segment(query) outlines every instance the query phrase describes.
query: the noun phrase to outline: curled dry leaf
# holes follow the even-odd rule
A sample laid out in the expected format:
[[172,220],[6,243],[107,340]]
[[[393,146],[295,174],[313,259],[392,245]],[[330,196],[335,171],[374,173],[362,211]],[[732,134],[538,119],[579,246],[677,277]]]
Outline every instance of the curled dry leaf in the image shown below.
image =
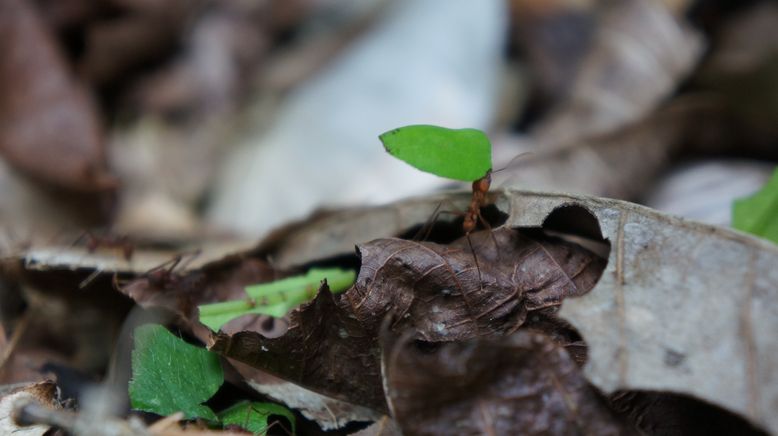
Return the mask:
[[0,152],[16,169],[57,187],[86,191],[100,191],[113,188],[116,182],[106,169],[100,127],[95,110],[85,90],[69,72],[54,42],[29,2],[18,0],[2,0],[0,4],[0,52],[4,53],[0,61]]
[[490,232],[477,232],[470,236],[474,251],[470,252],[468,239],[462,239],[448,246],[395,239],[380,239],[357,247],[363,260],[355,287],[343,295],[352,309],[352,314],[372,332],[376,332],[386,313],[395,312],[397,319],[392,328],[398,331],[411,327],[419,333],[421,339],[432,341],[446,341],[512,332],[523,324],[527,311],[558,305],[564,297],[581,295],[592,288],[604,267],[603,260],[576,245],[537,234],[503,228]]
[[384,356],[384,374],[389,404],[395,419],[405,434],[424,435],[453,434],[521,434],[525,435],[578,434],[616,435],[633,433],[612,412],[603,398],[590,386],[568,354],[544,335],[522,331],[504,338],[447,343],[438,347],[412,341],[408,335],[397,340],[395,335],[385,331],[382,337]]
[[[460,240],[449,246],[396,239],[380,239],[357,246],[363,261],[355,286],[335,298],[324,286],[314,301],[291,314],[289,331],[282,337],[269,339],[256,332],[246,331],[231,335],[222,333],[216,335],[211,349],[319,392],[381,411],[386,411],[379,367],[380,348],[377,339],[381,323],[388,314],[395,314],[397,320],[391,327],[395,332],[411,328],[425,341],[452,341],[487,335],[500,335],[514,331],[522,325],[529,311],[557,306],[565,296],[582,295],[593,286],[604,266],[603,260],[579,246],[531,232],[500,229],[494,232],[478,232],[471,235],[474,251],[470,251],[467,240]],[[475,265],[478,257],[480,268]]]

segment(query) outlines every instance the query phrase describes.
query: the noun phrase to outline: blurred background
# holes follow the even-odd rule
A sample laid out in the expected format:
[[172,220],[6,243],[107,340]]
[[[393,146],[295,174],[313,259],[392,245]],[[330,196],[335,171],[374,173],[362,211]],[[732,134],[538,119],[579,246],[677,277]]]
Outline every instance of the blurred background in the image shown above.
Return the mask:
[[98,228],[139,241],[173,244],[205,238],[234,237],[256,240],[272,229],[323,208],[378,204],[460,185],[422,173],[386,155],[377,136],[401,125],[423,123],[484,129],[494,141],[494,168],[507,167],[492,186],[577,192],[625,199],[698,220],[727,226],[731,199],[755,192],[768,177],[778,157],[778,3],[769,1],[701,0],[396,0],[261,0],[239,1],[173,0],[0,0],[0,252],[38,245],[72,243],[85,228]]

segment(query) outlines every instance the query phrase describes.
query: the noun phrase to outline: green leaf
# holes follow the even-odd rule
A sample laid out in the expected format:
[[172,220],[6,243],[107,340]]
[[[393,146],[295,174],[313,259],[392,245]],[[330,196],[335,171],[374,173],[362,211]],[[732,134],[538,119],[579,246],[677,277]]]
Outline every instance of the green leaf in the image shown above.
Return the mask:
[[318,290],[322,281],[326,278],[331,292],[336,293],[341,292],[353,284],[355,277],[355,271],[335,268],[326,269],[311,269],[304,275],[296,276],[264,284],[250,286],[246,288],[247,298],[243,299],[203,305],[198,307],[200,322],[215,331],[228,322],[240,316],[248,314],[263,314],[275,317],[282,317],[290,310],[313,298]]
[[268,418],[272,415],[280,416],[285,418],[290,422],[293,435],[296,431],[295,417],[291,411],[282,405],[271,403],[247,402],[238,403],[219,413],[219,418],[223,425],[237,425],[256,434],[259,433],[264,434],[268,428]]
[[215,421],[216,416],[210,408],[201,404],[209,399],[219,388],[223,382],[223,372],[218,356],[204,349],[187,343],[174,335],[161,325],[149,324],[136,328],[134,334],[134,348],[132,354],[132,379],[129,385],[129,393],[133,409],[154,413],[165,416],[181,411],[190,419],[199,417]]
[[449,129],[441,127],[428,125],[411,125],[386,132],[379,137],[387,151],[395,157],[420,170],[451,179],[467,181],[473,181],[484,177],[491,168],[491,145],[489,139],[482,131],[474,129]]
[[733,217],[732,224],[734,228],[753,234],[772,241],[778,244],[778,168],[776,168],[771,178],[763,188],[754,195],[736,200],[733,205]]

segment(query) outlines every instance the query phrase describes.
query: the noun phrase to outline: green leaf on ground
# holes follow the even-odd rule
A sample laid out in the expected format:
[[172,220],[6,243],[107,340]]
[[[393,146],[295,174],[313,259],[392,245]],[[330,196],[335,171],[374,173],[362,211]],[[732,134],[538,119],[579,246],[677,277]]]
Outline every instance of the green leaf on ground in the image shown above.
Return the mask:
[[219,413],[219,417],[223,425],[237,425],[256,434],[264,434],[268,428],[268,420],[271,415],[281,416],[287,419],[291,425],[292,435],[296,432],[295,416],[290,410],[281,405],[272,403],[250,402],[247,401],[238,403]]
[[420,170],[447,178],[465,181],[472,181],[482,178],[491,168],[491,144],[488,138],[482,131],[474,129],[449,129],[441,127],[428,125],[411,125],[386,132],[379,137],[387,151],[395,157]]
[[129,385],[129,392],[132,408],[138,410],[165,416],[181,411],[190,419],[199,417],[210,420],[216,420],[216,414],[202,403],[208,400],[219,388],[223,382],[223,372],[218,356],[205,349],[187,343],[174,335],[161,325],[149,324],[136,328],[134,334],[134,348],[132,354],[132,378]]
[[248,314],[262,314],[277,317],[282,317],[289,311],[302,303],[310,300],[316,295],[322,280],[326,279],[331,292],[336,293],[344,291],[353,284],[356,276],[354,270],[344,270],[337,268],[311,269],[307,274],[288,278],[269,283],[246,287],[247,298],[240,300],[234,300],[198,306],[200,322],[214,331],[218,331],[222,326],[233,319]]
[[760,191],[751,196],[742,198],[735,201],[733,205],[733,213],[732,226],[737,229],[753,234],[772,241],[778,244],[778,167],[773,173],[772,177]]

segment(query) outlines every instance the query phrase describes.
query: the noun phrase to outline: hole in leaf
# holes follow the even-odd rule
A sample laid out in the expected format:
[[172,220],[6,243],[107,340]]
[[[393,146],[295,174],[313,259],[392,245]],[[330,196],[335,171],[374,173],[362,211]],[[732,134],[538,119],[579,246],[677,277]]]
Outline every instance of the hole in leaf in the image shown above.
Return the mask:
[[546,218],[543,223],[542,227],[545,233],[579,245],[593,252],[603,258],[608,259],[610,251],[610,243],[603,236],[598,220],[590,211],[583,207],[575,204],[567,204],[554,209]]
[[432,342],[420,340],[415,340],[413,343],[414,348],[418,351],[423,354],[432,354],[438,351],[442,345],[442,343],[436,342]]
[[356,251],[351,253],[343,254],[321,259],[298,266],[299,274],[314,268],[334,268],[349,269],[358,271],[361,266],[361,261]]

